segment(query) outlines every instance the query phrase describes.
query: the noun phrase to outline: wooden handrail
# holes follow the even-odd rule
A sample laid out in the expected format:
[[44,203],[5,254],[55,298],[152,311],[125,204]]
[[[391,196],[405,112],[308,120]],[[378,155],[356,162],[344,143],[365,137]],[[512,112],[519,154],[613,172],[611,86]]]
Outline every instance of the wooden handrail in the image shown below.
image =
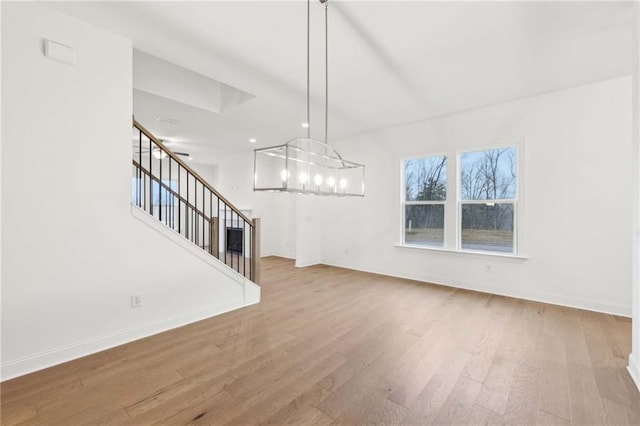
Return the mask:
[[[134,158],[133,165],[140,181],[144,175],[145,189],[148,177],[150,188],[149,199],[152,204],[154,183],[158,184],[160,198],[164,192],[170,197],[178,201],[178,233],[182,234],[180,214],[182,210],[181,203],[185,205],[185,221],[184,236],[245,277],[258,284],[261,278],[260,269],[260,220],[249,218],[234,206],[181,159],[134,119],[133,126],[139,132],[140,138],[144,135],[148,138],[149,148],[149,166],[148,170]],[[151,155],[158,148],[178,164],[178,170],[183,169],[187,172],[187,189],[189,185],[190,175],[196,180],[195,192],[198,182],[202,187],[203,206],[201,211],[197,206],[197,201],[192,203],[180,194],[181,188],[175,189],[161,180],[162,171],[162,161],[160,165],[160,176],[153,175],[151,171]],[[236,255],[236,267],[234,268],[234,256],[231,252],[231,264],[228,263],[228,250],[225,250],[225,258],[220,260],[220,249],[219,245],[221,226],[225,229],[229,229],[227,221],[227,208],[231,213],[231,227],[233,227],[233,212],[238,219],[243,218],[242,231],[248,224],[249,234],[249,247],[247,252],[245,238],[242,243],[242,252]],[[213,216],[213,206],[210,204],[210,216],[206,215],[205,198],[205,188],[209,190],[209,203],[212,203],[211,196],[216,196],[219,216],[221,200],[225,209],[224,222],[217,216]],[[195,218],[195,235],[193,229],[188,229],[189,211],[202,218],[202,243],[198,244],[199,229],[198,231],[199,218]],[[205,222],[209,222],[209,248],[205,247],[205,235],[206,229]],[[152,205],[147,209],[145,191],[145,210],[153,216]],[[246,256],[250,255],[250,264],[248,272],[246,268]],[[172,218],[169,227],[175,230],[175,225]],[[162,221],[162,208],[158,214],[158,219]],[[142,146],[140,146],[140,159],[142,155]],[[137,203],[141,206],[139,197]],[[172,210],[175,204],[172,200]],[[243,267],[240,268],[241,258]]]
[[240,217],[244,219],[250,226],[253,226],[253,221],[238,209],[229,201],[210,185],[196,172],[174,153],[166,147],[163,143],[150,133],[147,129],[134,119],[133,120],[133,126],[139,130],[175,161],[191,174],[205,187],[210,191],[228,207]]

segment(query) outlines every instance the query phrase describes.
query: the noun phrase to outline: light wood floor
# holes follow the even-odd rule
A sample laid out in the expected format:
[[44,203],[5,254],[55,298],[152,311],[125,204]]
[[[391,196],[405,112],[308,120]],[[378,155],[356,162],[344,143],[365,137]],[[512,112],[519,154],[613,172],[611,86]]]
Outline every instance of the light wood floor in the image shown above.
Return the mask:
[[2,384],[2,424],[64,424],[260,424],[443,424],[640,425],[640,397],[625,369],[630,348],[630,323],[629,319],[323,266],[295,269],[291,260],[270,257],[263,260],[263,303],[99,353]]

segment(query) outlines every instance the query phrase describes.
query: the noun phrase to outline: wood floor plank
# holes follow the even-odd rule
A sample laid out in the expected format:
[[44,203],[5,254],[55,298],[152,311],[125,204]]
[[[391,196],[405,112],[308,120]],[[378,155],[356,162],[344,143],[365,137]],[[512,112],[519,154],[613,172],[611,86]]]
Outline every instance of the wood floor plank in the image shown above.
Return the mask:
[[481,388],[481,383],[461,375],[458,381],[455,385],[444,404],[440,409],[434,422],[437,425],[460,425],[467,424],[471,418],[477,396]]
[[415,366],[410,373],[399,384],[395,386],[393,392],[389,395],[389,399],[394,402],[405,407],[410,407],[431,379],[448,361],[447,355],[450,353],[447,345],[437,346],[440,344],[436,342],[436,346],[425,355]]
[[568,371],[565,343],[563,339],[563,334],[561,331],[556,334],[544,334],[543,340],[544,348],[544,358],[541,371],[540,388],[538,408],[547,413],[569,420],[571,419],[571,414]]
[[[211,398],[205,400],[188,406],[188,407],[169,416],[160,419],[150,424],[159,425],[195,424],[197,421],[201,424],[221,424],[224,417],[230,411],[237,407],[239,401],[235,399],[224,391],[221,391]],[[133,424],[142,424],[134,421]]]
[[373,344],[360,354],[361,356],[353,358],[336,371],[319,381],[318,385],[332,391],[327,397],[317,405],[319,409],[335,419],[347,409],[349,405],[358,400],[359,394],[388,385],[389,389],[385,389],[385,398],[391,391],[390,381],[382,379],[381,374],[390,368],[390,364],[415,341],[416,336],[406,333],[405,329],[392,327],[387,333],[381,335]]
[[321,265],[296,269],[293,260],[270,257],[263,259],[262,303],[181,327],[0,384],[2,425],[79,425],[92,424],[145,425],[220,424],[391,424],[414,425],[445,424],[640,425],[640,397],[625,368],[630,344],[631,325],[628,319],[619,317]]
[[314,407],[316,405],[327,397],[331,392],[317,385],[313,385],[303,393],[283,407],[267,419],[265,423],[268,424],[303,424],[296,421],[304,415],[299,413],[306,412],[308,407],[312,407],[323,415],[322,417],[326,417],[330,423],[334,420]]
[[449,362],[433,376],[425,388],[417,398],[410,408],[409,412],[405,414],[403,424],[411,424],[420,425],[433,423],[441,409],[457,383],[465,366],[468,362],[470,355],[464,352],[453,350],[448,356]]
[[477,405],[502,415],[505,411],[513,378],[513,373],[517,364],[516,360],[511,358],[506,358],[500,355],[496,355],[493,359],[491,365],[483,383],[476,402]]
[[472,409],[467,425],[472,426],[490,426],[495,425],[502,424],[502,415],[478,405],[475,405]]
[[158,390],[152,394],[148,395],[125,408],[128,415],[138,423],[150,423],[152,419],[156,421],[160,420],[168,414],[175,414],[187,408],[194,403],[212,398],[224,389],[226,385],[233,382],[236,378],[229,372],[213,372],[190,377]]
[[600,314],[584,311],[582,314],[582,323],[584,334],[593,367],[622,367],[626,366],[628,354],[623,356],[617,346],[613,347],[609,346],[609,340],[604,332],[600,323]]
[[52,423],[57,418],[65,419],[75,417],[79,411],[90,413],[94,411],[100,412],[103,408],[109,407],[113,410],[126,407],[139,399],[141,395],[147,395],[152,394],[163,388],[184,379],[176,371],[163,367],[146,370],[142,368],[127,376],[111,377],[103,383],[97,383],[90,386],[84,386],[72,392],[47,401],[37,403],[38,414],[39,418],[50,419]]
[[578,365],[590,368],[593,366],[584,334],[581,316],[573,314],[575,315],[565,315],[565,333],[563,337],[565,342],[565,353],[568,364]]
[[370,424],[395,425],[402,424],[402,420],[408,410],[404,407],[386,398],[390,387],[383,384],[378,388],[372,390],[353,401],[349,407],[332,423],[341,425]]
[[3,404],[3,408],[0,412],[0,419],[3,425],[7,425],[7,426],[20,424],[37,417],[37,412],[35,404],[17,405],[13,405]]
[[631,406],[606,398],[602,398],[606,424],[609,425],[623,426],[627,425],[631,426],[640,424],[640,409],[636,406]]
[[503,417],[503,423],[510,425],[535,425],[537,421],[540,369],[531,366],[524,363],[519,363],[514,370],[509,396]]
[[275,422],[271,420],[268,420],[262,424],[271,425],[329,425],[333,423],[333,419],[328,416],[324,413],[313,406],[308,405],[290,413],[290,416],[283,418]]
[[539,410],[537,414],[537,426],[567,426],[572,425],[570,421],[564,418],[558,417],[546,412]]
[[604,409],[593,370],[587,367],[568,364],[569,377],[572,419],[573,424],[605,424],[605,418]]
[[472,355],[463,373],[467,377],[480,382],[484,381],[488,373],[504,333],[504,324],[497,321],[488,321],[475,336],[473,345],[473,349],[469,351]]

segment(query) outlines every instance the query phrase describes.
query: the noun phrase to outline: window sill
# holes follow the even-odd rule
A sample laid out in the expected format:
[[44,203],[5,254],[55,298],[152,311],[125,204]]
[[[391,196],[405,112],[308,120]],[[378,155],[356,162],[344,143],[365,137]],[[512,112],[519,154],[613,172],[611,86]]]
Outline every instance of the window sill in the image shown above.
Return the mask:
[[520,261],[527,260],[529,257],[525,255],[511,254],[465,250],[461,250],[442,248],[403,244],[395,244],[394,246],[399,248],[421,250],[432,252],[439,254],[452,255],[457,255],[480,258],[488,258],[486,257],[508,260]]

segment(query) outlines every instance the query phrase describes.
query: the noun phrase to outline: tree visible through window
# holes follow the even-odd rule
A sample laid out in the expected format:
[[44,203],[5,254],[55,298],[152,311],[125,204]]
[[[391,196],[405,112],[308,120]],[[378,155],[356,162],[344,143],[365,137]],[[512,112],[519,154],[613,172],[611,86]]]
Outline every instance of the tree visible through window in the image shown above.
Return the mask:
[[460,157],[460,192],[459,196],[460,214],[460,243],[462,249],[514,253],[515,249],[515,212],[517,200],[517,150],[513,147],[463,153]]
[[444,231],[445,205],[447,189],[447,178],[446,157],[442,156],[412,159],[404,162],[404,184],[403,209],[404,221],[403,243],[430,246],[444,246]]

